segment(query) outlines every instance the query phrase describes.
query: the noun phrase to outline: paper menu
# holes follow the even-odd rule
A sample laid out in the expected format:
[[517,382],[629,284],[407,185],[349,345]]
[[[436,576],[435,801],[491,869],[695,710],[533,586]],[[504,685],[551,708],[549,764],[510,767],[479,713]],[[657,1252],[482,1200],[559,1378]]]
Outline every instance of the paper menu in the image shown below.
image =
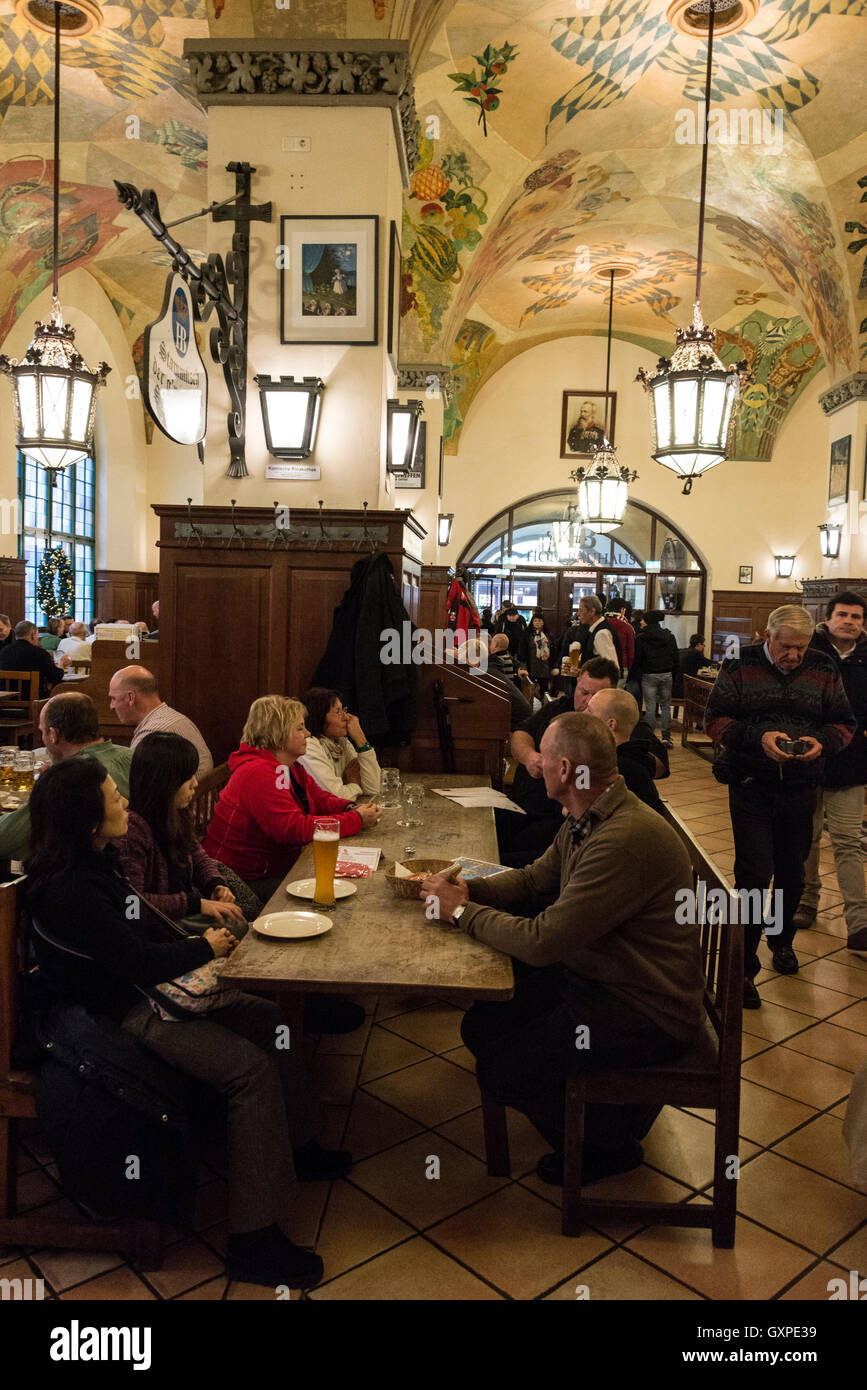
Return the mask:
[[377,869],[382,853],[381,847],[370,847],[350,843],[341,845],[337,855],[338,862],[343,861],[360,863],[369,866],[372,874]]

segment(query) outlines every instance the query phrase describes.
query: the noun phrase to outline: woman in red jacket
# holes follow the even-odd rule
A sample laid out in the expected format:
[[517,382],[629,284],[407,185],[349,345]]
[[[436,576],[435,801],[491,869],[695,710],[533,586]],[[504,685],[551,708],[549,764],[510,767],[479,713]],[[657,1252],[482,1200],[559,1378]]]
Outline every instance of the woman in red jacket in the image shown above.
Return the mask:
[[382,812],[377,804],[350,809],[352,803],[323,790],[296,761],[305,753],[308,734],[305,724],[306,709],[299,701],[278,695],[266,695],[251,704],[239,749],[229,756],[230,779],[220,795],[203,845],[207,854],[240,874],[263,903],[274,893],[306,844],[312,842],[315,816],[337,817],[343,838],[379,822]]

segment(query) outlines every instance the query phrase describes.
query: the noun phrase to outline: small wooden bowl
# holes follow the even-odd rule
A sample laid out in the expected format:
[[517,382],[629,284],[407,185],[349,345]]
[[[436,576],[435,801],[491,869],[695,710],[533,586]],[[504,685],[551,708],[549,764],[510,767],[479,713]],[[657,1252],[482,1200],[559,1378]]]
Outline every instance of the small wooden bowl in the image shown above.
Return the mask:
[[[418,899],[422,898],[420,881],[403,879],[396,876],[394,864],[386,869],[385,876],[389,887],[396,896],[407,899]],[[439,859],[420,859],[404,861],[404,866],[408,868],[412,865],[412,872],[423,872],[426,877],[441,872],[448,867],[454,861]]]

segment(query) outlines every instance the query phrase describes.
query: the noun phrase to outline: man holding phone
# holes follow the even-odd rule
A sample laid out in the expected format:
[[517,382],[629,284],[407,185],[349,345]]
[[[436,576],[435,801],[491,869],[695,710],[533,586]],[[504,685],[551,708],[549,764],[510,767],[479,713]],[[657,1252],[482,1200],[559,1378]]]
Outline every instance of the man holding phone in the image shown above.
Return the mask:
[[[840,752],[851,740],[857,725],[838,672],[830,658],[809,645],[815,626],[809,613],[798,605],[783,605],[770,613],[764,643],[744,647],[739,657],[724,661],[705,711],[705,729],[720,751],[713,770],[717,780],[727,785],[735,848],[735,888],[769,890],[771,883],[783,894],[782,924],[768,935],[774,969],[783,974],[796,974],[799,964],[792,948],[795,931],[794,917],[804,888],[804,866],[811,847],[813,818],[826,760]],[[744,1008],[759,1008],[762,1003],[753,981],[760,968],[757,951],[765,922],[746,922]]]

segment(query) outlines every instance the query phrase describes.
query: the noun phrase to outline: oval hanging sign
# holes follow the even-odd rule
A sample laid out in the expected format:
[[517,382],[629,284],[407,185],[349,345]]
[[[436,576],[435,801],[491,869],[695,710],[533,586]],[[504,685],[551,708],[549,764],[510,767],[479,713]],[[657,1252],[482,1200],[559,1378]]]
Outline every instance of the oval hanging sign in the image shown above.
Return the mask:
[[168,437],[182,444],[196,444],[203,440],[206,432],[208,381],[206,369],[199,352],[194,329],[194,307],[189,287],[179,274],[169,273],[160,317],[144,329],[143,358],[145,403],[156,424]]

